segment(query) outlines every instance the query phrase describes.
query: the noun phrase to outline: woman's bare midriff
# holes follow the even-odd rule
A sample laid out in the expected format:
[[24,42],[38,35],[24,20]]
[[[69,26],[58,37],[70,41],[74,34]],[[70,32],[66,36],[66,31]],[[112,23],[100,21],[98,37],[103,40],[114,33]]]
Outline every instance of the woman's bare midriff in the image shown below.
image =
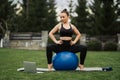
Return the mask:
[[60,40],[72,40],[72,37],[60,37]]

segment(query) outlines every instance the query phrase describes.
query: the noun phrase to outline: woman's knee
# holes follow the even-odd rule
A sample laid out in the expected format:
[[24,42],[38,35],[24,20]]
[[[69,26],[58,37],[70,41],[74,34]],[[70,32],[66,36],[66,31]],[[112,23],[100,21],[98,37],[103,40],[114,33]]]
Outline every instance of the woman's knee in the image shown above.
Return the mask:
[[55,51],[57,46],[53,44],[48,44],[46,48],[47,48],[47,50],[51,51]]
[[84,48],[87,52],[87,46],[84,46]]
[[48,44],[46,48],[48,49],[52,48],[52,45],[50,44]]
[[83,46],[82,44],[82,51],[87,51],[87,46]]

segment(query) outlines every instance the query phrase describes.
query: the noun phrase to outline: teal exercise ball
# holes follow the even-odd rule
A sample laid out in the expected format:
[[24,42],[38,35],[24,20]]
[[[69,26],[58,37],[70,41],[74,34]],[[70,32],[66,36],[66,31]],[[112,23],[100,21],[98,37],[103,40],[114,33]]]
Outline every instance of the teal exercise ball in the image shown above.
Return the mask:
[[78,58],[76,54],[71,52],[64,51],[64,52],[55,53],[57,54],[53,56],[55,57],[52,58],[53,65],[53,68],[56,70],[75,70],[77,68],[78,64]]

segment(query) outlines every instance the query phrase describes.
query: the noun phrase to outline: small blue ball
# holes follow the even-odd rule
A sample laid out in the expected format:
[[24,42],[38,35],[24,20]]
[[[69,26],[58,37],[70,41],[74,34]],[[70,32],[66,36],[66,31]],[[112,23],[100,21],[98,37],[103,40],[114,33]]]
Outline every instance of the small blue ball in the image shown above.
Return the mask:
[[75,53],[64,51],[66,52],[61,52],[56,54],[53,58],[52,60],[53,62],[53,66],[55,70],[75,70],[77,68],[78,64],[78,58],[76,54]]

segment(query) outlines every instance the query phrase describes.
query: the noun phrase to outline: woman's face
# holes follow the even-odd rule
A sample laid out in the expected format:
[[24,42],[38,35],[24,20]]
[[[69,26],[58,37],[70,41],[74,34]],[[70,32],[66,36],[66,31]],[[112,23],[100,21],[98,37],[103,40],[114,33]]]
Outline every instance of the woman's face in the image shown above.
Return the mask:
[[60,16],[61,22],[65,23],[68,22],[69,16],[65,13],[61,13]]

